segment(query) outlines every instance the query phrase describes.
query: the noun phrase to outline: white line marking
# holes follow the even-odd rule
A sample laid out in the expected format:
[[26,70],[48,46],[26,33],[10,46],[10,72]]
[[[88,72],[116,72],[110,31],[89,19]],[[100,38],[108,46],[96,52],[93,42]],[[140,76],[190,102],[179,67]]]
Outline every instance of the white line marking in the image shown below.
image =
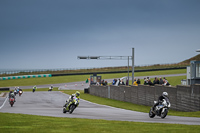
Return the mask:
[[5,104],[8,98],[8,96],[7,96],[4,102],[0,108],[1,109]]

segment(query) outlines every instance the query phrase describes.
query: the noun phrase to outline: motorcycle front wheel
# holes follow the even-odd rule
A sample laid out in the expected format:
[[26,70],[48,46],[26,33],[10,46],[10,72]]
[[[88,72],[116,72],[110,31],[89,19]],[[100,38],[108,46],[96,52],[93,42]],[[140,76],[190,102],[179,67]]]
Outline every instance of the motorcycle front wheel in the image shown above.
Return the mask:
[[69,113],[71,114],[74,110],[76,107],[76,106],[72,104],[69,108]]
[[149,112],[149,116],[150,118],[154,118],[155,116],[155,115],[152,110],[154,109],[151,108]]
[[167,116],[168,110],[166,108],[165,110],[162,114],[161,112],[161,118],[163,119]]
[[12,102],[10,102],[10,103],[10,104],[12,108],[14,103]]

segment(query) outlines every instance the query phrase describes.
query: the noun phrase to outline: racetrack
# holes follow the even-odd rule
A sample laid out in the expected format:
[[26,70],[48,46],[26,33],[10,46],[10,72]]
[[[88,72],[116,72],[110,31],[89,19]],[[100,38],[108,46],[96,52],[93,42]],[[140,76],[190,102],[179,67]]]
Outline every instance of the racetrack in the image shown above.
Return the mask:
[[82,99],[80,100],[80,104],[78,108],[76,108],[74,112],[71,114],[68,113],[64,114],[62,112],[62,107],[69,96],[69,95],[57,91],[47,92],[48,91],[44,92],[39,91],[41,92],[24,92],[20,98],[17,94],[16,98],[16,102],[13,107],[10,106],[8,100],[7,100],[5,104],[0,111],[0,112],[17,113],[27,114],[38,115],[46,116],[61,117],[77,118],[96,119],[114,120],[123,121],[147,122],[156,123],[168,123],[179,124],[196,125],[200,125],[200,118],[188,117],[167,116],[164,120],[159,117],[151,118],[149,118],[148,113],[144,113],[138,112],[122,109],[97,104],[86,101]]

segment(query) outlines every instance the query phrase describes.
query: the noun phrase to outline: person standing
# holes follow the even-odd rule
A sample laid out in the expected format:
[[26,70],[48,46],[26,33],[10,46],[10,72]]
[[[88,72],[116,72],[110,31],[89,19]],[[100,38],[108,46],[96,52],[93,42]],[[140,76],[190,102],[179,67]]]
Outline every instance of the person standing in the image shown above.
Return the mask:
[[133,84],[134,86],[138,86],[136,79],[135,77],[134,80]]
[[148,83],[146,78],[144,78],[144,85],[148,85]]
[[140,79],[139,77],[137,80],[137,84],[141,84]]
[[154,86],[156,84],[159,84],[159,81],[157,77],[155,77],[155,80],[153,82]]
[[164,84],[162,77],[160,77],[160,79],[159,84],[162,85]]
[[119,78],[118,81],[118,86],[121,85],[120,80]]
[[149,86],[153,86],[154,85],[149,78],[148,84]]

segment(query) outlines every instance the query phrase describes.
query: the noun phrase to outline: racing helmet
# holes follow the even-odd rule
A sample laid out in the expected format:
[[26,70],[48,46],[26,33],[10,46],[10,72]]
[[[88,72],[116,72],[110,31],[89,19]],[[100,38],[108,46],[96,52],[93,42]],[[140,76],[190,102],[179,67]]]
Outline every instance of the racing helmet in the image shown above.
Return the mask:
[[76,93],[76,97],[79,97],[80,96],[80,92],[78,91],[76,91],[75,95]]
[[12,90],[9,92],[12,93]]
[[162,95],[162,96],[167,97],[168,97],[168,93],[167,92],[163,92]]

